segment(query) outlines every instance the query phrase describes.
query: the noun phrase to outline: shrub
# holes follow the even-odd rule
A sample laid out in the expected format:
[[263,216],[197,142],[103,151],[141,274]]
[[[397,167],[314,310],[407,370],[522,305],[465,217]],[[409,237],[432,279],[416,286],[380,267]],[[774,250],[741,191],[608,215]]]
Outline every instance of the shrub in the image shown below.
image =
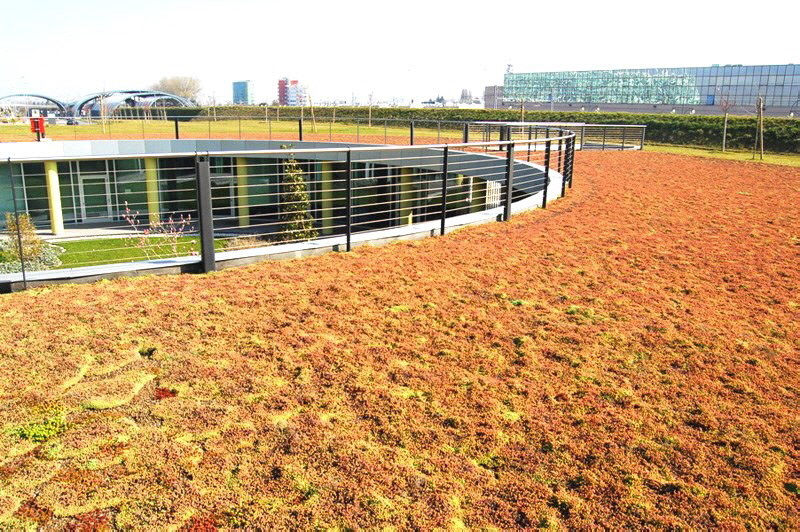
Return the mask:
[[61,262],[58,256],[64,249],[44,242],[37,234],[28,214],[20,214],[16,216],[12,213],[6,213],[5,220],[8,234],[0,242],[0,273],[9,273],[20,272],[22,268],[20,257],[24,259],[25,269],[33,271],[46,270],[60,266]]
[[36,420],[23,426],[17,428],[12,431],[14,435],[20,438],[38,443],[42,443],[64,432],[67,428],[66,411],[59,407],[52,407],[41,410]]
[[[314,227],[314,220],[309,211],[310,205],[305,178],[299,163],[291,156],[284,164],[284,174],[283,191],[281,195],[281,212],[279,216],[280,223],[277,241],[289,241],[310,240],[318,237],[318,232]],[[290,148],[282,145],[283,149]]]

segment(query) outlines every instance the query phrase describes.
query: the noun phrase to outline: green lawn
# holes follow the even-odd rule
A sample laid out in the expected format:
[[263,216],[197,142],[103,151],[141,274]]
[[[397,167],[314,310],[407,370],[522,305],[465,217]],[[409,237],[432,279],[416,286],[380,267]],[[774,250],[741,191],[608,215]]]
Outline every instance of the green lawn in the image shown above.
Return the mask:
[[644,150],[657,152],[684,155],[707,157],[730,160],[753,162],[761,162],[771,164],[794,166],[800,166],[800,154],[765,153],[763,161],[757,155],[754,160],[752,151],[733,151],[729,150],[724,152],[718,149],[713,149],[698,147],[687,147],[666,145],[646,144]]
[[[174,249],[168,238],[152,237],[147,238],[148,249],[142,249],[138,244],[138,239],[118,238],[110,238],[56,242],[55,244],[66,250],[59,257],[62,262],[61,268],[68,268],[101,264],[137,261],[178,256],[185,256],[200,252],[199,236],[183,236],[178,238]],[[221,249],[225,241],[216,240],[214,248]]]
[[61,268],[65,268],[122,262],[137,261],[158,258],[189,255],[199,251],[199,237],[182,236],[176,240],[176,254],[167,238],[152,237],[147,239],[149,247],[145,250],[137,245],[138,239],[118,238],[109,238],[60,242],[54,243],[66,250],[59,257],[62,262]]
[[[298,134],[298,120],[271,121],[247,119],[214,119],[185,121],[179,123],[180,137],[188,139],[226,138],[231,139],[246,138],[255,139],[295,139]],[[159,120],[114,120],[104,126],[97,123],[74,126],[64,125],[47,125],[47,136],[54,140],[103,139],[143,139],[174,138],[174,122]],[[409,138],[409,129],[407,125],[394,125],[390,121],[385,129],[383,120],[374,120],[369,128],[366,123],[357,124],[317,120],[316,124],[310,118],[306,118],[304,124],[304,134],[319,141],[319,136],[353,135]],[[0,126],[0,142],[29,141],[35,138],[26,124]],[[436,128],[416,128],[415,136],[428,140],[440,137]],[[441,136],[451,141],[460,140],[461,130],[442,128]]]
[[[168,237],[148,237],[146,241],[147,249],[143,249],[139,240],[135,238],[106,238],[53,242],[58,246],[66,250],[58,256],[62,263],[57,269],[96,265],[159,259],[199,254],[200,249],[199,235],[178,237],[175,247]],[[241,237],[223,237],[215,239],[214,246],[217,251],[241,249],[251,247],[272,245],[269,241],[257,239],[251,236]]]

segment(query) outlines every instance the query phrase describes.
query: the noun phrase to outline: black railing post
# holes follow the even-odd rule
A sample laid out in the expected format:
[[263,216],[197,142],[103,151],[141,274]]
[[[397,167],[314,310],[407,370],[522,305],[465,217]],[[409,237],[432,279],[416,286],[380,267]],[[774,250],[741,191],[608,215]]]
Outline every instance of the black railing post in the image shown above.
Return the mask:
[[345,218],[346,240],[346,251],[351,251],[352,221],[352,162],[351,151],[349,148],[346,153],[346,172],[345,176],[346,184],[346,203]]
[[303,118],[299,118],[301,119],[298,119],[298,131],[299,141],[302,142],[303,140]]
[[604,151],[605,151],[606,141],[606,130],[607,132],[606,126],[601,126],[602,128],[602,145],[601,150]]
[[175,138],[176,140],[180,139],[180,133],[179,122],[177,118],[175,118],[174,121]]
[[[511,133],[510,135],[510,130],[511,126],[505,125],[506,126],[501,126],[500,133],[500,140],[501,142],[506,141],[510,141]],[[508,151],[510,145],[506,145],[505,147],[505,151]],[[502,152],[502,147],[501,150]]]
[[409,125],[410,145],[414,145],[415,141],[415,125],[414,121],[409,121]]
[[569,169],[569,188],[572,188],[574,168],[575,146],[575,139],[573,138],[570,158]]
[[469,124],[470,123],[466,122],[463,125],[463,143],[469,143]]
[[545,165],[543,197],[542,204],[542,208],[546,208],[547,202],[547,194],[550,181],[549,170],[550,172],[551,146],[551,140],[547,140],[545,144]]
[[211,272],[216,270],[214,243],[214,235],[211,187],[210,179],[211,179],[210,159],[208,155],[196,155],[196,176],[198,215],[201,246],[201,269],[203,273]]
[[567,138],[565,142],[565,148],[563,166],[561,173],[561,197],[564,197],[566,193],[566,185],[568,177],[568,172],[570,157],[570,150],[571,138]]
[[513,194],[512,190],[514,167],[513,169],[514,159],[514,143],[510,142],[507,146],[506,171],[505,182],[504,221],[509,221],[511,217],[511,210]]
[[529,124],[528,129],[528,133],[527,138],[528,142],[527,151],[527,162],[530,162],[531,152],[532,129],[533,128]]
[[563,132],[559,131],[558,150],[558,172],[563,174],[563,155],[564,155],[562,150],[563,146],[562,141],[562,133]]
[[13,166],[10,157],[7,161],[9,177],[12,195],[12,199],[14,206],[14,214],[17,231],[17,240],[23,283],[23,289],[27,290],[28,287],[27,282],[27,275],[25,267],[24,247],[23,244],[19,219],[19,214],[17,204],[16,190],[14,185],[13,174]]
[[442,185],[441,208],[441,221],[440,234],[444,236],[445,232],[447,210],[447,194],[448,190],[447,186],[449,147],[445,146],[443,150],[442,175]]

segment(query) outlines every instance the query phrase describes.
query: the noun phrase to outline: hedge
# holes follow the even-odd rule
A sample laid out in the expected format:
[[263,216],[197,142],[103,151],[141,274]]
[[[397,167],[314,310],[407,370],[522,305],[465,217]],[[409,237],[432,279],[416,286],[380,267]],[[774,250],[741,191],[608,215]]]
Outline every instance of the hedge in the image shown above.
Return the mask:
[[[722,141],[723,117],[694,115],[543,111],[525,111],[525,121],[554,122],[581,122],[597,124],[638,124],[647,126],[647,140],[656,143],[720,148]],[[435,121],[477,121],[484,120],[515,121],[520,119],[520,111],[508,110],[430,108],[420,109],[404,108],[372,108],[372,120],[414,120],[419,127],[436,127]],[[765,149],[775,152],[800,153],[800,118],[764,118],[764,139]],[[730,116],[728,124],[728,147],[734,149],[753,149],[756,127],[756,117]],[[224,106],[215,108],[214,112],[218,116],[265,119],[265,108],[256,106]],[[368,111],[363,107],[337,107],[335,111],[337,121],[366,120]],[[210,116],[212,111],[208,108],[173,108],[167,110],[171,118],[188,119]],[[300,115],[300,107],[280,107],[280,119],[297,119]],[[333,107],[314,108],[317,119],[326,120],[333,116]],[[276,118],[276,107],[269,107],[269,117]],[[310,110],[306,108],[303,115],[310,120]]]

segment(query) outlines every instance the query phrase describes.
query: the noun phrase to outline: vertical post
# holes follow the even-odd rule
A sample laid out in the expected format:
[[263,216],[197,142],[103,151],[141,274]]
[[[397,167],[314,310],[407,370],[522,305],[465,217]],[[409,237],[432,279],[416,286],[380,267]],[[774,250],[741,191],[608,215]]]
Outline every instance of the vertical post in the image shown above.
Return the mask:
[[352,164],[351,149],[348,148],[346,155],[346,172],[345,176],[346,184],[346,202],[345,217],[346,239],[346,251],[351,251],[352,221]]
[[550,184],[550,178],[549,173],[550,169],[551,147],[551,141],[547,140],[545,144],[545,164],[543,197],[542,204],[542,208],[546,208],[547,202],[547,198],[548,188]]
[[532,130],[532,126],[528,125],[528,131],[527,140],[529,141],[527,147],[527,162],[530,162],[531,154],[531,150]]
[[406,224],[410,225],[414,223],[414,213],[416,193],[415,190],[415,173],[414,168],[406,167],[401,167],[399,171],[400,186],[399,201],[398,225],[402,225]]
[[571,145],[569,164],[569,188],[571,189],[572,187],[574,167],[575,149],[575,138],[573,137]]
[[606,139],[606,133],[607,129],[606,126],[601,126],[602,128],[602,146],[601,150],[604,151],[605,151]]
[[154,158],[144,158],[145,181],[147,206],[148,216],[148,223],[157,223],[160,219],[159,191],[158,180],[158,161]]
[[238,223],[240,227],[247,227],[250,223],[250,203],[249,180],[249,172],[247,164],[247,159],[243,157],[236,157],[236,177],[237,181],[236,190],[236,196]]
[[511,210],[513,193],[512,188],[513,183],[514,143],[510,142],[507,147],[506,173],[505,178],[505,188],[504,221],[509,221],[511,217]]
[[625,148],[626,132],[627,128],[623,127],[622,130],[622,143],[621,150],[624,150]]
[[643,150],[645,142],[645,140],[646,126],[642,126],[640,129],[641,133],[640,142],[640,150]]
[[585,139],[585,125],[584,125],[582,126],[581,127],[580,147],[581,151],[582,150],[584,149]]
[[44,163],[46,186],[47,191],[51,229],[54,235],[62,234],[64,230],[63,216],[59,183],[59,178],[56,161],[48,161]]
[[463,125],[463,143],[469,143],[469,124],[470,123],[466,122]]
[[447,187],[448,165],[449,146],[445,146],[443,150],[442,173],[442,185],[441,208],[441,218],[440,235],[444,235],[445,231],[447,211],[447,194],[448,190]]
[[208,155],[196,155],[196,175],[197,195],[198,213],[201,247],[201,272],[206,273],[216,270],[214,244],[214,236],[212,202],[210,178],[211,178],[210,159]]
[[[180,139],[180,135],[179,122],[177,118],[174,119],[174,124],[175,138],[176,140]],[[144,131],[143,133],[143,139],[144,137]],[[144,124],[144,122],[141,123]]]
[[561,172],[561,197],[565,197],[566,189],[567,176],[569,161],[570,149],[570,145],[571,139],[567,137],[565,144],[565,151],[562,171]]
[[25,267],[24,248],[21,233],[17,203],[16,191],[13,178],[13,168],[10,157],[7,160],[9,179],[12,195],[12,199],[14,206],[14,214],[17,231],[17,241],[19,257],[20,257],[21,271],[23,282],[23,288],[27,290],[28,287],[27,282],[27,276]]
[[563,152],[562,147],[563,149],[562,139],[562,135],[560,131],[559,133],[558,148],[558,162],[557,164],[558,172],[561,173],[563,172]]
[[409,125],[410,145],[414,145],[415,135],[415,124],[413,120],[409,122]]
[[299,139],[298,140],[302,142],[303,140],[303,119],[301,118],[299,119],[298,120],[298,135]]

